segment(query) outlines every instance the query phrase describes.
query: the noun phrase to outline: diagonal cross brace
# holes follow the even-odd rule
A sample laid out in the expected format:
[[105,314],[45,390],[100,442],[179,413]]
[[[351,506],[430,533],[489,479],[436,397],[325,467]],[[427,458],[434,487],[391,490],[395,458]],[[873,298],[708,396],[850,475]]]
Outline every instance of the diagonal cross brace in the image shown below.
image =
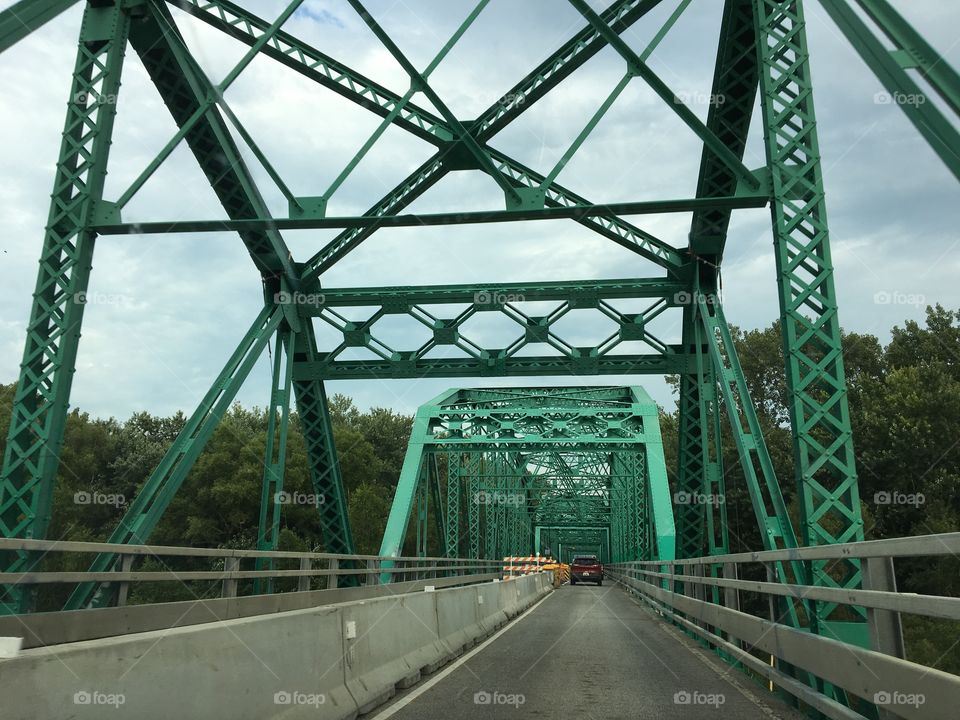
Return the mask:
[[[588,25],[562,45],[560,49],[531,72],[505,95],[511,101],[495,103],[470,124],[469,132],[482,144],[528,109],[540,98],[607,45],[606,40]],[[392,113],[401,101],[401,97],[285,32],[279,31],[262,49],[263,53],[358,104],[384,117]],[[444,120],[409,102],[394,116],[394,123],[441,149],[364,214],[370,216],[393,214],[410,204],[454,168],[442,162],[455,134]],[[251,46],[269,27],[269,23],[227,0],[167,0],[172,5]],[[619,218],[601,220],[590,218],[579,223],[619,243],[672,272],[679,272],[685,264],[685,257],[670,245]],[[310,282],[360,244],[378,228],[374,226],[342,232],[302,266],[301,279]],[[655,8],[662,0],[619,0],[600,15],[616,31],[621,32]],[[483,149],[515,187],[538,187],[545,177],[484,144]],[[546,196],[547,207],[590,205],[589,201],[554,182]]]
[[[161,2],[152,2],[149,13],[132,26],[130,40],[178,127],[186,123],[212,91],[209,81],[189,52],[166,6]],[[269,210],[224,121],[215,109],[211,109],[187,134],[185,139],[229,217],[234,218],[270,218]],[[241,232],[241,238],[258,269],[265,278],[285,278],[292,288],[298,286],[298,278],[290,253],[280,233],[272,229]]]
[[591,7],[583,0],[568,0],[626,61],[630,72],[643,78],[650,86],[698,136],[742,180],[752,189],[759,189],[760,183],[750,170],[745,167],[738,157],[709,130],[684,103],[679,100],[663,81]]

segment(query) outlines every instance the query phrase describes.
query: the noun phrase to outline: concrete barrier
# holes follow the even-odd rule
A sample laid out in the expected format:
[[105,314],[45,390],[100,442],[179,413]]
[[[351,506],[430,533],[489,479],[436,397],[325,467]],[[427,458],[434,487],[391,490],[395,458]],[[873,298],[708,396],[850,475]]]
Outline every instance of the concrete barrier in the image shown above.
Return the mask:
[[500,607],[500,588],[503,582],[494,582],[477,586],[477,610],[478,622],[484,634],[488,634],[493,632],[507,621],[506,613]]
[[165,720],[169,718],[229,717],[233,720],[282,719],[348,720],[388,699],[398,687],[406,687],[463,652],[552,589],[540,574],[512,580],[356,601],[327,606],[25,650],[18,657],[0,660],[0,692],[3,720],[134,718],[141,720]]
[[53,719],[101,720],[106,717],[155,719],[235,717],[240,718],[300,717],[349,718],[356,714],[356,705],[345,685],[340,610],[328,607],[125,636],[28,650],[15,659],[0,661],[0,695],[4,720]]
[[[344,623],[344,652],[346,663],[346,683],[357,704],[360,713],[366,712],[390,698],[398,685],[403,689],[420,680],[421,668],[438,661],[444,655],[439,642],[438,619],[434,592],[422,592],[415,594],[403,595],[387,600],[382,599],[339,605]],[[455,589],[461,601],[469,601],[468,594]]]
[[509,618],[513,618],[526,607],[526,599],[537,594],[542,594],[542,577],[540,573],[533,575],[528,575],[515,578],[499,583],[498,605],[500,610]]

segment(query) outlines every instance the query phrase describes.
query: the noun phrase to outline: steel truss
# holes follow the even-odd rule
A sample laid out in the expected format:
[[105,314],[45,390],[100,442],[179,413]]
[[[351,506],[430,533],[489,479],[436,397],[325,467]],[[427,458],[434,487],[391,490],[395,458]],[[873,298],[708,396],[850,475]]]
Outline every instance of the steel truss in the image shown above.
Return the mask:
[[[690,2],[682,0],[641,53],[622,40],[622,33],[660,5],[662,0],[617,0],[599,14],[583,0],[569,0],[584,18],[583,27],[471,123],[457,119],[430,85],[430,76],[488,3],[481,0],[425,69],[416,68],[358,0],[348,2],[411,79],[404,95],[379,84],[281,29],[303,0],[293,0],[272,23],[227,0],[89,0],[85,7],[65,126],[0,481],[0,530],[4,537],[43,538],[47,531],[95,241],[98,234],[236,230],[262,278],[265,306],[110,539],[119,543],[145,543],[261,351],[273,340],[275,352],[258,546],[267,550],[276,544],[279,516],[274,500],[281,489],[291,393],[303,428],[327,552],[352,553],[353,544],[325,392],[325,380],[351,378],[675,374],[680,378],[680,439],[677,490],[686,497],[723,497],[724,486],[719,437],[724,414],[729,420],[765,549],[858,541],[863,533],[847,401],[802,0],[724,0],[712,89],[715,102],[702,123],[646,62]],[[575,411],[579,429],[556,435],[550,421],[518,438],[504,436],[511,421],[492,411],[442,437],[432,434],[448,395],[420,409],[384,542],[387,553],[399,550],[415,498],[419,549],[424,551],[432,531],[448,555],[514,552],[567,528],[578,543],[592,537],[612,557],[624,560],[664,555],[673,521],[655,451],[636,451],[652,442],[656,418],[642,415],[642,433],[613,411],[624,389],[593,389],[602,393]],[[569,218],[652,264],[651,277],[616,280],[385,288],[321,288],[321,276],[382,227],[537,220]],[[799,533],[791,524],[719,303],[719,274],[733,210],[770,205],[799,506]],[[324,194],[295,196],[222,94],[257,55],[264,55],[382,118],[380,126]],[[559,175],[630,81],[649,85],[703,143],[696,197],[599,205],[556,182]],[[954,174],[960,176],[960,141],[954,116],[960,111],[960,79],[947,63],[883,0],[819,0],[888,91],[925,100],[892,104],[902,109]],[[494,148],[496,135],[607,46],[623,58],[625,74],[555,167],[540,173]],[[103,192],[126,48],[137,54],[179,130],[123,195],[105,199]],[[123,208],[181,142],[186,142],[229,219],[123,223]],[[328,200],[390,124],[435,147],[435,154],[359,217],[328,217]],[[451,171],[482,171],[503,191],[504,206],[472,213],[403,214],[405,209]],[[222,82],[211,81],[185,44],[170,6],[242,42],[250,49]],[[723,503],[677,502],[677,557],[723,554],[729,547]],[[77,0],[22,0],[0,14],[0,51],[7,48]],[[857,561],[779,565],[774,572],[824,586],[860,588],[862,577]],[[840,623],[833,603],[787,604],[791,620],[816,632],[863,638],[863,622]],[[578,347],[558,330],[558,320],[580,308],[595,311],[614,323],[612,334],[593,346]],[[687,243],[663,240],[624,218],[683,211],[693,215]],[[516,326],[516,338],[504,347],[486,347],[472,336],[467,322],[478,313],[500,313]],[[427,342],[394,349],[380,338],[378,323],[391,315],[412,318],[430,333]],[[234,137],[239,137],[289,203],[288,217],[273,218]],[[295,262],[281,232],[325,226],[342,230],[303,262]],[[745,168],[742,158],[758,96],[766,158],[761,168]],[[650,323],[665,313],[683,315],[679,345],[654,335]],[[520,414],[527,419],[559,399],[550,389],[529,390]],[[482,507],[468,499],[487,493],[524,493],[525,505]],[[110,587],[79,587],[69,607],[108,603]],[[30,610],[30,594],[6,586],[2,606],[6,612]],[[29,571],[39,558],[7,552],[0,559],[6,571]],[[551,313],[531,315],[524,301],[553,301]],[[323,325],[338,335],[334,346],[319,345],[317,327]],[[619,436],[600,438],[589,428],[617,422]],[[644,312],[623,313],[620,301],[646,299]],[[118,559],[102,554],[93,569],[115,568]],[[346,319],[346,308],[370,308],[363,320]],[[560,487],[574,487],[580,501],[569,504]],[[435,357],[441,347],[456,349],[458,357]],[[368,359],[353,359],[349,349],[364,349]],[[415,102],[421,94],[436,111]],[[518,402],[504,389],[503,403]]]
[[[640,387],[554,387],[449,390],[418,409],[381,549],[383,556],[401,555],[410,519],[416,515],[419,526],[429,520],[419,513],[421,496],[434,497],[434,514],[443,532],[437,536],[449,556],[494,557],[531,554],[543,548],[542,530],[549,529],[549,537],[568,544],[585,533],[605,533],[604,557],[618,561],[623,558],[670,559],[676,557],[674,521],[656,405]],[[428,552],[418,543],[417,552]]]

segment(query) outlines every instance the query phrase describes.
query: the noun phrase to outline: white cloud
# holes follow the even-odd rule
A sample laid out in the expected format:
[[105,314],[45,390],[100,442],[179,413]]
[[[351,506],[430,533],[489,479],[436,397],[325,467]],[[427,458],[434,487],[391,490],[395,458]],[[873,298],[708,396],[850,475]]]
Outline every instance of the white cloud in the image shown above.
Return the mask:
[[[809,30],[842,321],[848,330],[885,334],[892,324],[923,314],[915,305],[875,303],[876,292],[922,293],[928,301],[958,306],[957,184],[897,108],[873,103],[879,84],[814,3],[808,3]],[[72,403],[99,415],[125,416],[140,408],[162,413],[194,408],[260,307],[260,281],[240,241],[229,233],[208,235],[105,237],[98,240],[90,291],[127,300],[88,306]],[[0,302],[0,378],[16,378],[59,141],[80,15],[76,7],[0,56],[0,129],[8,140],[0,180]],[[570,221],[387,230],[378,233],[322,278],[326,286],[565,279],[658,275],[652,265]],[[324,191],[381,120],[268,58],[257,58],[227,94],[229,102],[296,194],[317,195]],[[596,202],[681,197],[695,190],[700,141],[636,79],[558,179]],[[438,93],[462,119],[474,118],[583,24],[571,7],[548,0],[524,1],[494,0],[432,78]],[[492,144],[546,174],[624,72],[614,52],[606,49],[495,139]],[[725,260],[724,287],[728,319],[744,328],[768,325],[778,314],[768,211],[735,212]],[[108,185],[108,198],[120,193],[174,133],[174,126],[132,51],[128,52]],[[402,95],[409,85],[402,71],[344,2],[311,0],[287,29]],[[397,128],[390,128],[329,204],[332,215],[361,213],[431,154],[432,147]],[[187,149],[179,148],[127,209],[126,219],[223,217]],[[675,91],[708,92],[716,45],[717,11],[692,6],[650,62]],[[382,1],[368,7],[419,68],[425,66],[465,16],[465,6]],[[570,379],[507,379],[331,383],[330,390],[354,394],[360,405],[381,404],[409,411],[447,387],[461,383],[517,385]],[[502,190],[480,173],[458,172],[445,179],[411,208],[423,212],[502,208]],[[176,11],[188,42],[214,79],[219,80],[245,52],[245,46]],[[960,9],[926,0],[904,10],[956,67],[960,49],[952,46]],[[634,222],[678,247],[686,243],[688,215],[637,217]],[[624,35],[633,48],[642,49],[671,10],[667,3]],[[286,235],[298,260],[305,260],[336,233],[305,231]],[[264,405],[269,389],[267,364],[261,361],[240,395],[243,403]],[[285,214],[287,202],[248,152],[246,157],[273,213]],[[663,403],[671,399],[661,378],[599,378],[599,382],[642,383]],[[278,0],[243,3],[269,19],[286,5]],[[763,147],[755,134],[749,145],[748,165],[759,166]],[[680,326],[666,317],[657,328],[668,342]],[[592,328],[571,325],[571,335],[589,338]]]

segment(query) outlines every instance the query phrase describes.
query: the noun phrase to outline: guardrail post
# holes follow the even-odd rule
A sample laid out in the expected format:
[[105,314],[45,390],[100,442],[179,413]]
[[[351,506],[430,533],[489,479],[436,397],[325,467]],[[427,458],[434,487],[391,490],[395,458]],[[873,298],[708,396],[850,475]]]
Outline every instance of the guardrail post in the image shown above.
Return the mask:
[[[726,587],[724,590],[724,598],[723,603],[725,607],[738,611],[740,610],[740,598],[738,588]],[[723,563],[722,570],[722,577],[725,579],[734,580],[738,580],[738,568],[736,563]]]
[[[723,604],[726,608],[738,611],[740,610],[740,597],[738,588],[726,587],[723,590]],[[726,580],[738,580],[738,567],[736,563],[722,563],[722,577]],[[729,632],[725,632],[721,634],[727,641],[732,643],[742,649],[743,646],[738,638],[731,636]]]
[[[221,597],[226,598],[233,598],[237,596],[238,586],[238,579],[224,575]],[[226,557],[224,560],[224,572],[227,574],[239,571],[240,562],[240,558],[236,557]]]
[[380,565],[380,561],[375,559],[371,559],[366,561],[368,572],[366,578],[366,582],[368,586],[372,586],[378,583]]
[[[685,584],[692,586],[690,595],[695,599],[706,602],[706,587],[698,582],[689,582]],[[692,566],[693,572],[690,574],[696,579],[703,579],[705,572],[704,565],[697,563]],[[707,629],[707,623],[700,619],[695,619],[695,623],[700,627],[705,630]]]
[[[767,594],[769,619],[776,624],[780,620],[777,612],[777,599],[775,595]],[[769,562],[762,563],[766,573],[766,581],[769,583],[778,583],[779,580],[776,568],[773,563]]]
[[[129,586],[129,581],[123,581],[118,584],[118,589],[117,606],[125,606],[127,601]],[[120,572],[125,573],[129,572],[131,570],[134,559],[134,555],[122,555],[121,557]]]
[[[906,655],[903,637],[901,615],[897,611],[866,608],[872,649],[885,654],[905,659]],[[897,592],[893,557],[870,557],[862,564],[863,582],[863,589],[892,592]]]
[[339,560],[336,558],[331,558],[328,562],[328,568],[331,572],[327,577],[327,589],[335,589],[337,586],[337,573],[339,569]]
[[[311,576],[307,575],[302,575],[298,577],[297,592],[305,592],[311,590]],[[302,557],[300,560],[300,571],[308,571],[312,570],[312,558],[308,557]]]

